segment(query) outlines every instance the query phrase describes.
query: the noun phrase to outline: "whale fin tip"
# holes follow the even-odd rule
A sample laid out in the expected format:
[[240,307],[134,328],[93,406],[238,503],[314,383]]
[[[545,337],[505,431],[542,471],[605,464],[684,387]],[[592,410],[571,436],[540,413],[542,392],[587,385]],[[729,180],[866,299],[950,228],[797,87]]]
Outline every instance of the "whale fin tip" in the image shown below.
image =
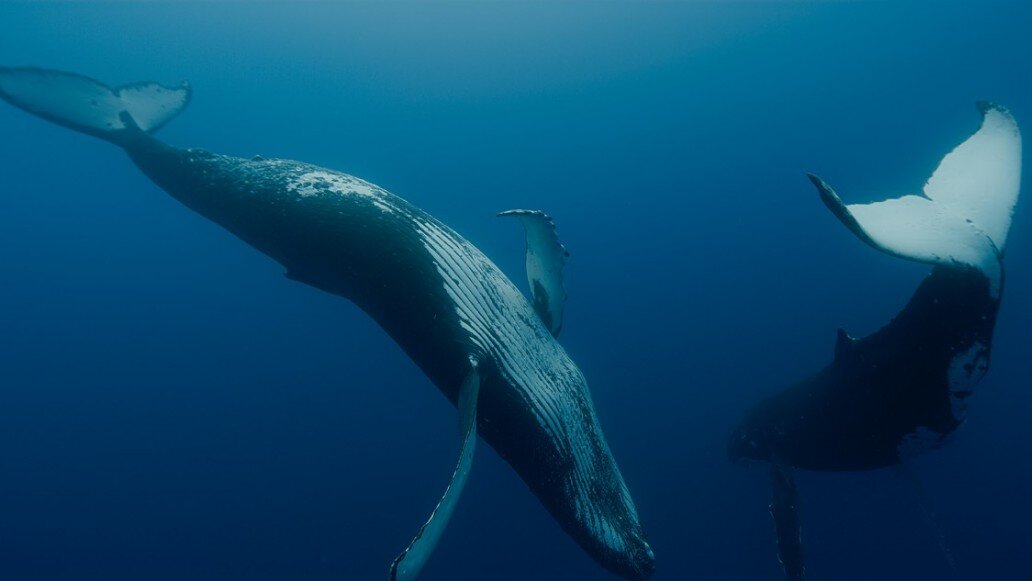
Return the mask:
[[457,402],[461,440],[459,460],[448,485],[442,497],[426,522],[419,530],[415,537],[390,565],[390,581],[413,581],[418,578],[422,569],[430,557],[445,530],[458,502],[471,470],[477,436],[477,408],[481,377],[481,369],[477,361],[471,359],[471,367],[460,389]]

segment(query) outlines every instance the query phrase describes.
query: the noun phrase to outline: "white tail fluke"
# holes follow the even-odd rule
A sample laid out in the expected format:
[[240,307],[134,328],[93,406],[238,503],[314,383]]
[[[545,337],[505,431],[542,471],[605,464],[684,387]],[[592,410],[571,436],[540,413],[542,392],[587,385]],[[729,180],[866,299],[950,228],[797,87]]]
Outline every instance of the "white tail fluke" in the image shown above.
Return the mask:
[[953,213],[970,221],[988,235],[1001,253],[1004,249],[1020,187],[1022,150],[1021,135],[1016,121],[1007,109],[982,100],[977,105],[983,116],[982,125],[976,133],[944,157],[924,188],[925,196]]
[[139,129],[149,133],[158,129],[181,111],[190,100],[191,90],[188,84],[173,88],[150,82],[138,83],[112,88],[98,81],[77,74],[38,68],[22,67],[12,68],[0,67],[0,98],[26,111],[66,127],[117,143],[123,131],[129,128],[123,116],[127,114]]
[[1015,120],[1005,108],[982,101],[978,106],[984,117],[980,129],[946,156],[925,185],[923,196],[911,195],[875,203],[846,205],[825,181],[813,175],[809,176],[829,209],[863,241],[887,253],[924,263],[966,265],[981,269],[990,279],[997,291],[1001,276],[1000,263],[1020,187],[1021,159],[1021,136]]

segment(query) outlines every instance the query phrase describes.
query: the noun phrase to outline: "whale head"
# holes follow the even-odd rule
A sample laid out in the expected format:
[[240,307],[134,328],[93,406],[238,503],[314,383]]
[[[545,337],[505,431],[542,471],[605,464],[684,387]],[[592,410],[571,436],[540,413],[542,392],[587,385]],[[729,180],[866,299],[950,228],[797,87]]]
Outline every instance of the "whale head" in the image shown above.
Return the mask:
[[645,580],[651,577],[655,568],[655,556],[650,546],[643,536],[635,534],[625,540],[628,546],[625,550],[613,559],[602,563],[606,568],[624,578],[635,580]]

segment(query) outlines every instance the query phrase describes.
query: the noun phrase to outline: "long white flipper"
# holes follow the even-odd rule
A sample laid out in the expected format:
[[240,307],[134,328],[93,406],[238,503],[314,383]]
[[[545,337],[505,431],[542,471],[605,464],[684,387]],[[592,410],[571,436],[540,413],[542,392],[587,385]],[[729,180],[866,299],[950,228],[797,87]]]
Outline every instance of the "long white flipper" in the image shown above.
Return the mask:
[[559,240],[554,220],[542,211],[515,209],[498,213],[500,217],[512,216],[520,219],[524,226],[527,240],[526,255],[527,277],[535,310],[553,336],[557,337],[562,329],[564,304],[567,296],[564,288],[562,272],[569,254]]
[[837,194],[820,178],[810,175],[824,202],[841,221],[862,240],[885,252],[908,259],[929,263],[967,265],[983,270],[998,291],[1001,275],[1000,262],[1020,186],[1021,160],[1021,139],[1018,127],[1011,114],[1001,107],[983,102],[978,104],[983,117],[981,129],[944,158],[924,188],[924,196],[909,196],[868,204],[844,204]]
[[476,423],[476,411],[480,385],[480,379],[478,367],[475,361],[460,390],[458,401],[458,407],[462,440],[459,460],[450,482],[437,506],[406,549],[395,559],[390,568],[390,581],[410,581],[416,579],[425,565],[443,534],[460,498],[471,468],[477,436]]
[[165,124],[186,106],[191,96],[190,86],[185,83],[178,87],[168,87],[155,83],[138,83],[112,88],[96,80],[77,74],[45,69],[26,67],[0,67],[0,98],[24,110],[63,126],[111,141],[116,141],[121,131],[128,128],[120,115],[128,113],[137,126],[145,132],[153,132]]

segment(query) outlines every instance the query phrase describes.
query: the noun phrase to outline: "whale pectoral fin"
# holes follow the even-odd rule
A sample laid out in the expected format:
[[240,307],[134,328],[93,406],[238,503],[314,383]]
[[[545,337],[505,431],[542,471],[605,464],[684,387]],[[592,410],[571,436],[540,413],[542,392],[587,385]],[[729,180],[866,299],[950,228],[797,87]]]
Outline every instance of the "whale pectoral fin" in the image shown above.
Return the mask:
[[558,337],[563,323],[563,310],[566,297],[562,272],[569,253],[559,240],[555,223],[550,216],[541,211],[516,209],[498,213],[500,217],[515,216],[523,223],[527,238],[526,267],[533,305],[540,318],[553,336]]
[[955,578],[959,578],[957,566],[937,517],[929,499],[927,492],[923,483],[916,473],[911,470],[907,463],[901,461],[896,467],[897,476],[906,482],[911,486],[923,514],[926,523],[934,537],[949,569],[953,572]]
[[777,537],[778,557],[783,567],[788,581],[805,581],[805,568],[801,526],[799,518],[797,489],[790,468],[775,462],[771,464],[770,473],[772,488],[772,499],[769,512],[773,518]]
[[468,477],[472,464],[477,436],[476,423],[480,378],[478,366],[475,361],[459,392],[458,405],[461,440],[461,445],[458,463],[450,482],[443,495],[427,521],[420,529],[415,537],[390,566],[390,581],[404,581],[416,579],[438,543],[456,507]]

